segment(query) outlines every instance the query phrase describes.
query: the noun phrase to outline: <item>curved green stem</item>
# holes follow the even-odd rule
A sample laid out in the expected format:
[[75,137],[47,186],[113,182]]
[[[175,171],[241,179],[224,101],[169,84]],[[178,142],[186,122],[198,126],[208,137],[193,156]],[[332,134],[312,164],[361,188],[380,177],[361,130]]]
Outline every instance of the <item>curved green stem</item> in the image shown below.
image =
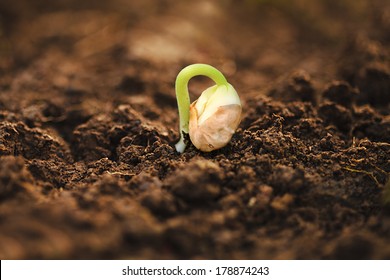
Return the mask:
[[220,71],[213,67],[209,65],[205,64],[193,64],[186,67],[180,71],[176,79],[175,88],[179,114],[180,122],[179,126],[180,132],[180,138],[179,142],[175,146],[177,151],[181,153],[183,152],[186,146],[184,142],[184,138],[183,133],[188,133],[189,127],[189,115],[190,101],[188,89],[188,84],[189,80],[195,76],[200,76],[198,75],[206,76],[210,78],[218,85],[227,85],[228,83],[226,79]]

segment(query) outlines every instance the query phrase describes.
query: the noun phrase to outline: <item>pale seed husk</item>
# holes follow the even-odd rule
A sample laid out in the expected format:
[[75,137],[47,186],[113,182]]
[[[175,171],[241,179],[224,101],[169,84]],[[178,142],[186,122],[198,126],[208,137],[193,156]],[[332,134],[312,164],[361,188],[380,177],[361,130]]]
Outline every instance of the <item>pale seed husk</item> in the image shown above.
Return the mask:
[[219,107],[214,114],[200,124],[198,126],[198,113],[195,107],[196,101],[190,105],[189,134],[191,141],[197,149],[205,152],[209,152],[224,147],[229,143],[239,124],[241,119],[241,115],[242,107],[237,104],[224,105]]

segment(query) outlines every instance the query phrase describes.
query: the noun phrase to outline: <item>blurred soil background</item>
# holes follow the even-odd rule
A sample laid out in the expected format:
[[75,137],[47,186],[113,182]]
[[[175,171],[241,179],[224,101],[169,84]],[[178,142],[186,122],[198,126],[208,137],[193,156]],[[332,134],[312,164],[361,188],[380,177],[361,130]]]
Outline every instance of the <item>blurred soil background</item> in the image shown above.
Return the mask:
[[[152,1],[0,0],[0,259],[390,259],[390,3],[385,0],[296,0]],[[242,123],[228,146],[212,153],[202,153],[190,145],[181,156],[173,149],[178,137],[178,118],[174,88],[175,75],[185,66],[194,63],[208,63],[221,70],[241,95],[243,106]],[[189,83],[192,101],[212,82],[199,76]]]

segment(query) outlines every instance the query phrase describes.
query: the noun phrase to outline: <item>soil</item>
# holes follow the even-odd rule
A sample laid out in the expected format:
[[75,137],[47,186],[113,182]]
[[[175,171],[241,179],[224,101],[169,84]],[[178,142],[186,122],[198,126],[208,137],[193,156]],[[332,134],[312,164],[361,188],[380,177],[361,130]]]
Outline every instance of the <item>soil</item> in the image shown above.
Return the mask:
[[[0,259],[390,259],[390,199],[386,200],[385,193],[390,193],[390,36],[389,1],[308,1],[197,1],[82,1],[55,1],[3,0],[0,8]],[[190,144],[182,155],[173,148],[179,136],[174,81],[178,72],[187,65],[200,62],[210,64],[221,70],[239,93],[243,104],[242,121],[230,144],[219,150],[204,154]],[[206,78],[195,78],[190,82],[191,101],[212,83]]]

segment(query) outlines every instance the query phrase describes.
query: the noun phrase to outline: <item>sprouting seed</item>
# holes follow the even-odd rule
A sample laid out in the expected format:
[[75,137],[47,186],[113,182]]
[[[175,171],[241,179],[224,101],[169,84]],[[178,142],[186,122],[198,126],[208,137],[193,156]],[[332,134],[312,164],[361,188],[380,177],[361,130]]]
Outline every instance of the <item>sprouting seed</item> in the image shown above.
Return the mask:
[[[186,145],[184,141],[184,133],[188,133],[191,141],[195,147],[202,151],[207,152],[222,148],[228,144],[237,128],[240,122],[242,109],[239,97],[235,89],[227,81],[221,72],[209,65],[205,64],[194,64],[186,67],[180,71],[177,77],[175,86],[180,122],[180,140],[175,146],[177,151],[180,153],[184,152]],[[207,76],[217,84],[206,89],[199,98],[190,105],[190,101],[188,89],[188,83],[191,78],[200,75]]]

